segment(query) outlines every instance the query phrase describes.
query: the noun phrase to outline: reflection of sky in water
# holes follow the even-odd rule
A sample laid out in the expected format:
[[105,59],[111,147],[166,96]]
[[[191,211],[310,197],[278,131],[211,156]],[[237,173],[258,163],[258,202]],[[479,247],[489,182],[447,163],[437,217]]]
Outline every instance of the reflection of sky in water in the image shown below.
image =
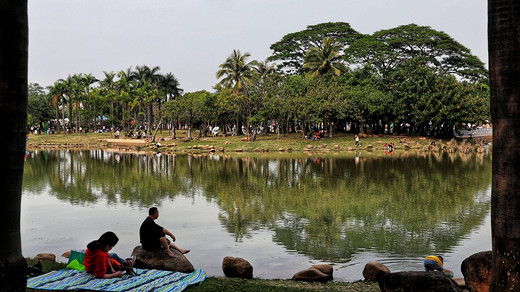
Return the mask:
[[[199,194],[191,198],[178,196],[171,200],[165,199],[157,203],[160,210],[160,217],[157,222],[171,231],[177,238],[177,244],[182,247],[193,250],[186,256],[196,268],[202,268],[211,276],[223,276],[221,268],[222,259],[226,256],[243,257],[253,265],[255,278],[289,278],[299,270],[305,269],[318,262],[272,242],[273,232],[263,229],[252,231],[251,236],[245,237],[239,242],[223,228],[218,218],[219,210],[217,205]],[[141,223],[147,215],[147,209],[127,204],[120,203],[108,207],[106,200],[101,199],[96,203],[80,205],[72,205],[49,195],[47,188],[40,194],[24,192],[22,199],[22,214],[21,225],[23,249],[24,256],[33,256],[41,252],[55,253],[60,261],[66,261],[60,254],[70,249],[84,249],[88,242],[99,237],[104,231],[112,230],[119,236],[120,241],[113,251],[124,257],[129,256],[133,248],[139,244],[138,229]],[[349,263],[336,264],[334,277],[338,280],[351,281],[361,279],[364,266],[368,261],[378,261],[388,266],[392,271],[413,270],[422,270],[422,258],[408,258],[398,255],[373,253],[369,251],[355,253]],[[474,253],[491,249],[491,241],[490,218],[489,213],[483,224],[474,230],[445,256],[447,268],[454,271],[455,276],[461,277],[460,264],[465,258]],[[489,200],[490,188],[482,197]]]

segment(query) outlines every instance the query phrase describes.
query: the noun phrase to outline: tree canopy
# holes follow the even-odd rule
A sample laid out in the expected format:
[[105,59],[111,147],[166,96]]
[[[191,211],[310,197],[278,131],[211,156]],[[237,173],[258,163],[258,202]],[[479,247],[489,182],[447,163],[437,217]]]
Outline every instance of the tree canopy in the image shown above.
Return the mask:
[[319,47],[325,38],[329,38],[333,41],[341,45],[341,51],[349,46],[353,42],[363,35],[352,28],[349,23],[343,22],[329,22],[313,25],[309,25],[305,30],[287,34],[279,41],[271,45],[270,48],[274,54],[267,59],[270,61],[275,61],[282,72],[289,74],[297,74],[301,73],[305,57],[308,51],[311,47]]
[[348,62],[362,66],[368,66],[380,75],[385,76],[400,66],[405,66],[413,59],[422,59],[423,63],[439,72],[452,74],[465,80],[476,81],[487,78],[488,74],[482,62],[475,56],[471,54],[470,50],[443,32],[438,31],[426,26],[419,26],[415,24],[408,24],[389,29],[378,31],[371,35],[366,35],[352,43],[345,51],[345,57]]
[[330,136],[339,131],[370,131],[374,133],[390,132],[442,136],[453,136],[453,129],[469,123],[474,124],[490,119],[488,73],[482,62],[465,47],[446,34],[428,27],[409,24],[379,31],[369,35],[362,35],[345,22],[329,22],[308,26],[305,30],[285,35],[280,42],[270,45],[274,53],[264,61],[253,60],[251,55],[235,49],[216,70],[217,83],[214,92],[201,91],[184,93],[173,73],[161,74],[159,66],[138,66],[116,72],[104,72],[104,77],[100,80],[90,74],[74,74],[56,81],[48,90],[48,103],[51,107],[56,121],[60,120],[58,130],[77,130],[81,127],[91,130],[104,126],[151,131],[160,124],[172,130],[183,125],[191,130],[199,128],[203,136],[211,125],[219,125],[225,133],[234,125],[234,132],[254,136],[268,127],[279,135],[294,131],[302,132],[303,138],[317,128],[328,131]]

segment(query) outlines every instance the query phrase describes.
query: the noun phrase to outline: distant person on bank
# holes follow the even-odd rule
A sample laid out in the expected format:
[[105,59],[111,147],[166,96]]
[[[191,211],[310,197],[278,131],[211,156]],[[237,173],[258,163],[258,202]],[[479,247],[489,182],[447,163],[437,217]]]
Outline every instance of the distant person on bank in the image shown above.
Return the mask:
[[444,270],[443,265],[443,257],[441,256],[427,256],[424,261],[424,266],[426,271],[433,271],[437,270],[438,271],[442,271]]
[[[149,208],[149,214],[146,218],[141,225],[139,233],[140,237],[140,241],[144,250],[152,251],[154,250],[163,249],[166,254],[171,257],[174,257],[174,254],[170,251],[169,246],[179,251],[180,253],[185,254],[191,250],[181,248],[177,246],[173,243],[176,239],[174,235],[169,231],[161,226],[155,223],[155,221],[159,216],[159,210],[155,207]],[[173,240],[171,241],[166,238],[166,234]]]

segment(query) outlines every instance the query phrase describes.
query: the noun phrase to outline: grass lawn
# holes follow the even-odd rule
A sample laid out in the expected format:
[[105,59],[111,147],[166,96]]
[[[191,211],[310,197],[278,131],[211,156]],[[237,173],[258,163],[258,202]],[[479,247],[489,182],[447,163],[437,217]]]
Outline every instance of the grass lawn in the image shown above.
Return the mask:
[[177,139],[173,140],[167,130],[157,134],[156,141],[162,144],[158,149],[153,142],[143,143],[137,143],[143,140],[125,139],[123,133],[120,140],[114,140],[109,133],[72,134],[38,135],[30,134],[27,143],[27,150],[42,149],[104,149],[120,151],[152,151],[170,153],[199,153],[208,152],[214,147],[215,152],[236,153],[244,152],[257,153],[278,153],[289,152],[294,153],[313,152],[326,153],[330,152],[334,153],[364,151],[382,151],[385,143],[394,143],[396,152],[411,149],[421,150],[434,140],[438,145],[448,142],[437,139],[429,139],[422,137],[414,137],[383,135],[367,135],[360,139],[361,146],[356,147],[353,134],[340,133],[333,138],[326,138],[314,141],[307,139],[302,139],[302,134],[289,134],[278,140],[276,134],[258,135],[256,141],[243,141],[246,136],[210,137],[203,137],[191,140],[186,138],[186,131],[177,131]]

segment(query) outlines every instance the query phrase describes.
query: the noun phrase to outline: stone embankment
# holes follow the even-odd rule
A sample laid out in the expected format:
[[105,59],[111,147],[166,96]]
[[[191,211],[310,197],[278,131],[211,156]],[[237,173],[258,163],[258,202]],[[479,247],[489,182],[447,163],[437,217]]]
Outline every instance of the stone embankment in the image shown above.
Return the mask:
[[[325,140],[308,143],[299,140],[299,147],[278,144],[274,141],[271,148],[267,145],[260,147],[249,147],[250,141],[238,141],[233,142],[225,140],[210,144],[195,144],[200,140],[196,139],[187,140],[183,139],[173,140],[169,138],[154,142],[142,139],[102,139],[85,143],[65,143],[47,142],[39,143],[27,142],[26,150],[78,150],[101,149],[108,151],[138,153],[144,153],[148,152],[169,154],[178,153],[233,153],[252,152],[257,153],[261,152],[266,153],[271,151],[281,153],[288,153],[296,151],[307,152],[317,152],[324,153],[345,151],[349,152],[358,151],[374,151],[383,150],[387,155],[399,150],[403,151],[412,150],[429,152],[468,153],[485,153],[490,151],[491,144],[482,139],[469,142],[465,140],[459,142],[454,139],[448,141],[428,139],[423,137],[419,138],[399,137],[389,137],[378,135],[371,136],[363,135],[359,146],[352,145],[351,141],[340,141],[336,140],[337,144],[328,145]],[[370,143],[364,144],[364,138]]]

